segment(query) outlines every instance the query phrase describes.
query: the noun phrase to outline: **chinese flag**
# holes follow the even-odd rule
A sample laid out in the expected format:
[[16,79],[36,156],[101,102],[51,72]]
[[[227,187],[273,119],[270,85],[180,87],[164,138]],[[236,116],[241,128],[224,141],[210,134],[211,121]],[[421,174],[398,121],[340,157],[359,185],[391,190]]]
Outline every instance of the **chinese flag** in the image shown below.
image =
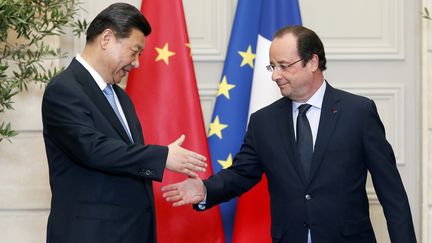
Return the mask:
[[[152,26],[152,32],[146,39],[145,47],[140,58],[140,66],[130,73],[126,89],[134,104],[142,126],[146,144],[162,144],[166,145],[177,139],[180,135],[185,134],[186,139],[182,146],[188,149],[209,157],[207,141],[193,66],[190,48],[181,0],[165,0],[161,1],[149,0],[143,0],[141,10]],[[186,206],[174,208],[171,203],[166,202],[162,197],[161,186],[182,181],[187,177],[165,170],[162,183],[154,183],[154,189],[156,208],[157,236],[159,243],[178,242],[178,243],[225,242],[219,208],[215,207],[204,212],[193,211],[192,206]],[[201,178],[206,178],[212,174],[212,170],[209,165],[205,173],[200,173]]]

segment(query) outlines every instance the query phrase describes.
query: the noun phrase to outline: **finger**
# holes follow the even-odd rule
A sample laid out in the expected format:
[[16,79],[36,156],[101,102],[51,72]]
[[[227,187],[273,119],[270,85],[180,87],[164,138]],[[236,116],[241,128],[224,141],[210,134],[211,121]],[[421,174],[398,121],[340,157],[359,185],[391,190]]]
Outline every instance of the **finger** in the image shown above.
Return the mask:
[[205,172],[206,170],[207,169],[197,166],[196,166],[190,163],[188,163],[184,166],[190,171],[201,172]]
[[196,178],[198,177],[198,174],[189,169],[187,169],[187,173],[186,173],[189,177]]
[[179,195],[175,196],[167,197],[166,200],[168,202],[176,202],[182,200],[182,197]]
[[179,194],[180,193],[176,190],[172,190],[174,191],[169,191],[162,194],[164,195],[161,195],[165,198],[173,197],[174,196],[178,196]]
[[173,206],[176,207],[182,206],[186,204],[182,199],[181,201],[180,201],[173,203]]
[[188,155],[193,158],[202,162],[206,161],[206,157],[200,154],[190,151],[190,153]]
[[182,144],[185,139],[185,135],[182,134],[174,143],[179,146]]
[[177,190],[178,186],[177,184],[172,184],[164,186],[160,189],[163,191],[170,191]]
[[185,166],[187,169],[199,172],[205,172],[206,170],[206,168],[204,168],[208,165],[206,163],[204,167],[201,163],[202,162],[196,161],[189,161],[189,163],[186,163]]
[[208,166],[207,163],[199,160],[192,159],[191,161],[190,159],[190,163],[191,163],[196,166],[203,168],[206,168]]

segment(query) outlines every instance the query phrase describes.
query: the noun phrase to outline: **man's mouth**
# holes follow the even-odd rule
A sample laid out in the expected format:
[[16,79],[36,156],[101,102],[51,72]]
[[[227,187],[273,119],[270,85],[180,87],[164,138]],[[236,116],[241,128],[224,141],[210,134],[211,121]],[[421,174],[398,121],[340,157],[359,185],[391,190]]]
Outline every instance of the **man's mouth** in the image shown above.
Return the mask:
[[282,83],[278,82],[277,83],[278,87],[282,87],[288,85],[288,82],[280,82]]
[[127,73],[131,70],[130,69],[124,68],[120,70],[124,71],[123,72],[123,76],[125,76],[127,74],[129,74]]

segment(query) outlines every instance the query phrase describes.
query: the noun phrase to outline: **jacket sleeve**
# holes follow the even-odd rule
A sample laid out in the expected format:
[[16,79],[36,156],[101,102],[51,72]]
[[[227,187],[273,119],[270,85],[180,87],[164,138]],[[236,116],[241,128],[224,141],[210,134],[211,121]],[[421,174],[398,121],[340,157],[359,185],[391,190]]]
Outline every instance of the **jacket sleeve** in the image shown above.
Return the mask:
[[390,145],[386,139],[385,134],[384,127],[379,117],[375,103],[370,101],[363,129],[363,143],[365,159],[372,178],[373,184],[380,202],[383,208],[391,241],[394,243],[415,243],[416,239],[408,199],[399,173],[397,169],[394,153]]
[[226,169],[222,170],[217,174],[204,181],[207,190],[206,209],[208,209],[219,203],[224,202],[241,195],[249,190],[261,180],[263,172],[256,150],[255,131],[255,121],[254,116],[252,114],[244,140],[239,152],[235,157],[232,166]]
[[136,144],[127,144],[114,133],[115,131],[90,99],[84,93],[80,87],[71,85],[72,86],[65,85],[64,82],[58,82],[52,81],[45,90],[42,106],[42,115],[44,130],[44,135],[48,158],[48,160],[53,160],[55,165],[62,166],[59,161],[69,161],[89,168],[107,173],[134,176],[161,181],[168,153],[168,148],[164,146]]

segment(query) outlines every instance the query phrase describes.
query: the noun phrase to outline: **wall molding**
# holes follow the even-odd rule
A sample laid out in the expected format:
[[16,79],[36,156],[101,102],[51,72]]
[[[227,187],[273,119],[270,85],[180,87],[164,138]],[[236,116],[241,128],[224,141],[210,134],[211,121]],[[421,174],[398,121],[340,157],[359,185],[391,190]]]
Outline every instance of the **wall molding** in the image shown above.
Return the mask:
[[[223,61],[225,58],[226,51],[229,40],[233,18],[234,20],[235,9],[229,1],[196,0],[186,0],[188,1],[183,1],[188,32],[194,61]],[[191,12],[197,9],[202,9],[200,11]],[[207,26],[212,26],[212,28],[204,28]]]
[[[348,3],[342,0],[329,0],[321,3],[301,1],[302,10],[303,24],[310,27],[318,32],[325,33],[321,37],[326,49],[326,53],[329,60],[400,60],[405,58],[404,45],[405,47],[404,26],[404,0],[373,0]],[[332,7],[345,9],[341,16],[336,17],[328,15],[328,11],[317,12],[312,8],[317,8],[316,4],[326,5],[323,9],[328,9]],[[326,19],[329,23],[323,25],[321,19]],[[365,21],[357,21],[360,17],[365,18]],[[315,14],[312,16],[308,15],[309,12]],[[343,22],[339,22],[342,17]],[[339,26],[339,28],[334,28],[334,26]],[[368,8],[370,11],[365,13]]]
[[201,100],[213,100],[217,97],[216,96],[218,90],[218,86],[216,85],[204,84],[202,85],[198,85],[198,89],[199,95]]

